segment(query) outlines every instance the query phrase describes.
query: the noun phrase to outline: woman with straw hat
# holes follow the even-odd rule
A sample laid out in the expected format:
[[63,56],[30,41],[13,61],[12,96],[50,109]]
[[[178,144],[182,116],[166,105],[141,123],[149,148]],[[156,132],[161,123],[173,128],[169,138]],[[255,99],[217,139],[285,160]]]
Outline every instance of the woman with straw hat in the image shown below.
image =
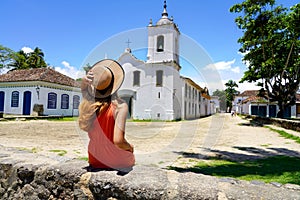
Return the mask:
[[79,108],[79,125],[82,130],[87,131],[90,139],[88,147],[89,165],[94,168],[111,168],[116,169],[132,167],[135,163],[135,159],[133,153],[133,146],[126,141],[125,136],[125,126],[128,110],[128,106],[124,101],[117,97],[116,93],[123,83],[124,77],[124,70],[120,64],[113,60],[105,59],[94,64],[82,81],[81,87],[83,98]]

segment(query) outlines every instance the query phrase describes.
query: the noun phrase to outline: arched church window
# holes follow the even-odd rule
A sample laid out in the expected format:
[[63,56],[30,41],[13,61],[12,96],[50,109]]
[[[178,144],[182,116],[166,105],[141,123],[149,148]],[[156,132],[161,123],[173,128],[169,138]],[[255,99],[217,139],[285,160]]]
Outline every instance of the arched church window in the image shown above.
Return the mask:
[[140,71],[134,71],[133,74],[133,86],[140,86]]
[[163,52],[164,50],[164,36],[161,35],[157,37],[157,52]]
[[162,70],[158,70],[157,72],[156,70],[156,86],[158,87],[162,87],[163,85],[163,71]]
[[65,94],[62,94],[61,99],[61,109],[69,109],[69,95]]
[[18,91],[14,91],[12,92],[11,103],[11,107],[18,107],[19,105],[19,92]]
[[47,108],[50,109],[56,109],[57,99],[57,94],[52,92],[50,93],[48,93],[48,103]]

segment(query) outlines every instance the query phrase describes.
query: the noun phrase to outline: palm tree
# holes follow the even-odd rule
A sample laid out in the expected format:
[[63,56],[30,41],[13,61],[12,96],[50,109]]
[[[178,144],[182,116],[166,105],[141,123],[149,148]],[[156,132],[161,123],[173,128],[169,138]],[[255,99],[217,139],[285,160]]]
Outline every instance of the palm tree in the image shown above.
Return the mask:
[[38,68],[47,67],[47,63],[46,65],[44,58],[44,54],[40,48],[36,47],[33,52],[29,53],[28,62],[27,62],[30,68]]
[[229,112],[231,112],[232,106],[232,101],[233,101],[236,94],[238,94],[238,92],[235,88],[239,87],[238,86],[236,82],[232,80],[229,80],[226,84],[225,82],[226,90],[225,88],[226,98],[226,104],[228,109],[229,107]]

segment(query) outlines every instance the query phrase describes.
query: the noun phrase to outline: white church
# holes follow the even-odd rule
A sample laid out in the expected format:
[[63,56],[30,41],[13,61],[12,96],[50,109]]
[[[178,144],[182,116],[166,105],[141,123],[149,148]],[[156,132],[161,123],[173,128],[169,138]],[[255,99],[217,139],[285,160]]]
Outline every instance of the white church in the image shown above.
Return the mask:
[[180,33],[176,24],[168,16],[166,1],[164,1],[164,8],[161,17],[156,24],[153,24],[151,19],[148,28],[148,47],[147,60],[143,61],[138,59],[134,56],[129,48],[119,57],[118,61],[123,67],[125,71],[125,79],[123,84],[118,93],[121,98],[126,100],[129,106],[129,118],[135,119],[168,120],[193,119],[213,114],[215,112],[214,103],[209,96],[207,88],[202,88],[192,80],[186,77],[180,75],[179,45]]
[[[125,79],[123,84],[118,93],[128,104],[129,110],[128,118],[144,120],[148,119],[155,120],[170,120],[193,119],[213,114],[215,111],[215,104],[209,95],[207,88],[202,88],[191,79],[180,75],[179,45],[180,33],[176,24],[168,16],[166,2],[165,0],[162,16],[155,25],[151,20],[148,26],[148,52],[146,61],[139,60],[134,56],[129,48],[118,58],[118,62],[122,65],[125,71]],[[0,75],[0,114],[27,115],[34,115],[37,111],[39,115],[45,115],[74,116],[78,115],[78,108],[81,98],[80,88],[78,84],[75,80],[60,73],[50,68],[42,68],[38,69],[18,70],[11,71],[6,74]]]

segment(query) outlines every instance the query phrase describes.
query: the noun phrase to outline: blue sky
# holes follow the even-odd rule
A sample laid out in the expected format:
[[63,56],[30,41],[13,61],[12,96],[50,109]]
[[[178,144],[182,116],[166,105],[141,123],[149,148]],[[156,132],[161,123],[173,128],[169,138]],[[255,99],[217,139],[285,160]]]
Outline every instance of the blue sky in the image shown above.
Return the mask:
[[[45,55],[46,62],[61,72],[76,78],[89,57],[97,49],[101,48],[95,59],[102,60],[105,56],[115,59],[122,54],[127,45],[127,38],[131,41],[130,46],[138,58],[145,60],[143,51],[137,51],[142,48],[139,39],[145,31],[151,18],[155,24],[160,18],[163,8],[163,0],[117,0],[113,1],[93,0],[9,0],[2,0],[0,4],[1,9],[0,28],[0,44],[15,50],[41,48]],[[242,2],[242,0],[230,0],[226,1],[218,0],[201,1],[189,0],[181,1],[167,0],[167,9],[169,16],[173,16],[175,22],[178,26],[182,36],[189,42],[197,45],[200,54],[204,54],[209,61],[205,63],[198,63],[190,67],[189,62],[197,57],[197,51],[192,50],[185,52],[186,56],[181,61],[182,69],[180,74],[190,77],[201,86],[206,86],[205,71],[199,72],[196,68],[207,69],[214,65],[223,83],[231,79],[238,82],[247,67],[241,62],[242,56],[238,53],[239,45],[236,41],[242,34],[233,21],[237,15],[229,12],[229,8],[234,4]],[[286,7],[296,4],[299,0],[279,0],[277,4],[282,4]],[[239,90],[254,89],[253,84],[239,84]],[[116,41],[113,46],[107,46],[112,40]]]

